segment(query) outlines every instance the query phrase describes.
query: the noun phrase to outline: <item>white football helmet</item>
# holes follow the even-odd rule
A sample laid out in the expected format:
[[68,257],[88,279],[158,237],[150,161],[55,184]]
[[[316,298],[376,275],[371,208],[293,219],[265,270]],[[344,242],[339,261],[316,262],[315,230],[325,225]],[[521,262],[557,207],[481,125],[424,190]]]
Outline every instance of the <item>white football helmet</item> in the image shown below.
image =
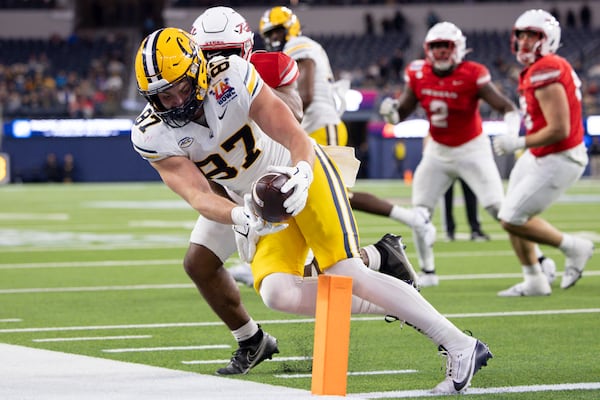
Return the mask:
[[245,18],[233,9],[228,7],[220,6],[209,8],[194,21],[191,32],[195,41],[209,59],[217,55],[227,56],[233,54],[249,60],[252,50],[254,42],[254,34],[251,29]]
[[[450,22],[440,22],[431,27],[427,33],[423,45],[426,58],[426,61],[432,64],[436,69],[444,71],[449,69],[456,65],[460,64],[464,58],[467,52],[466,45],[466,38],[458,27],[454,24]],[[435,59],[431,46],[434,43],[439,43],[442,42],[451,42],[451,55],[449,60],[441,60]]]
[[[531,64],[538,58],[557,51],[560,44],[561,34],[561,30],[559,22],[550,13],[540,9],[533,9],[525,12],[517,19],[514,25],[511,40],[511,47],[518,61],[523,64]],[[531,31],[540,33],[542,37],[529,52],[518,48],[518,43],[517,36],[522,31]]]

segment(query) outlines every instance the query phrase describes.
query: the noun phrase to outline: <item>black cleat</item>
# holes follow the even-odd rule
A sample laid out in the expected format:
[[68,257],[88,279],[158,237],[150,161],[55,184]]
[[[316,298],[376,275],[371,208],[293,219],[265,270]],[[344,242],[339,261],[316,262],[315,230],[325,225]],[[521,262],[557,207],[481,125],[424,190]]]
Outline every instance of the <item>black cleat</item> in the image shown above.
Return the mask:
[[381,266],[379,270],[380,272],[404,281],[416,287],[418,276],[408,258],[405,252],[406,245],[402,241],[402,237],[388,233],[382,237],[383,238],[373,245],[379,250],[382,255]]
[[233,354],[233,356],[227,366],[216,371],[216,374],[221,375],[227,375],[246,374],[254,367],[266,359],[272,359],[273,354],[279,353],[277,342],[277,339],[265,332],[263,332],[263,338],[257,346],[247,347],[239,347]]

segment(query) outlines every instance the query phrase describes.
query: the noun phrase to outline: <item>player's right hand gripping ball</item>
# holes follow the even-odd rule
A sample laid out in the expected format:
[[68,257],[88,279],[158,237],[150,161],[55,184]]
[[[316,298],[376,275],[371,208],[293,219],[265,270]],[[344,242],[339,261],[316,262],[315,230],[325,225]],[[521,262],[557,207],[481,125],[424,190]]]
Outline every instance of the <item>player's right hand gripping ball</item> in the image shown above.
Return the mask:
[[280,189],[289,179],[288,175],[281,173],[276,173],[272,172],[263,175],[255,182],[252,188],[252,201],[256,212],[260,217],[266,221],[274,223],[283,222],[292,216],[288,213],[282,203],[293,193],[293,189],[287,193],[282,193]]

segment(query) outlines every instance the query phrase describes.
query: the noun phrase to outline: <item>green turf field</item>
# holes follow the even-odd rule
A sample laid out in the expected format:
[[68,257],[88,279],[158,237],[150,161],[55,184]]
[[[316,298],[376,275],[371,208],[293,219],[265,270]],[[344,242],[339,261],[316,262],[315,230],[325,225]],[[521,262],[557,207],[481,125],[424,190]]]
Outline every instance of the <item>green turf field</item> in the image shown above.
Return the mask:
[[[229,332],[204,303],[180,265],[196,213],[160,183],[134,184],[13,185],[0,186],[0,342],[210,374],[227,361],[236,344]],[[442,279],[439,287],[422,289],[423,295],[462,329],[468,330],[489,344],[495,358],[473,380],[472,389],[507,387],[496,394],[470,395],[476,399],[599,399],[600,378],[600,254],[590,260],[583,277],[571,290],[561,290],[555,281],[552,296],[541,298],[499,298],[495,294],[520,280],[520,267],[501,228],[482,211],[483,228],[494,240],[477,244],[466,239],[468,231],[461,202],[462,196],[457,190],[455,212],[460,240],[445,243],[438,212],[435,217],[439,241],[435,244],[437,270]],[[433,388],[444,376],[444,359],[438,356],[436,346],[409,327],[385,323],[382,318],[366,315],[352,319],[349,366],[348,393],[377,398],[398,398],[381,392]],[[251,314],[265,329],[278,338],[281,352],[277,360],[263,363],[241,379],[309,390],[314,321],[266,309],[253,289],[241,287],[243,299]],[[600,181],[583,181],[567,192],[544,216],[559,228],[600,242]],[[409,229],[386,218],[357,213],[363,245],[375,242],[387,231],[405,235],[409,257],[416,259]],[[393,181],[361,181],[356,188],[377,194],[408,206],[411,187]],[[554,249],[543,248],[562,272],[563,255]],[[548,389],[534,388],[511,393],[514,388],[548,384]],[[597,389],[584,389],[591,382]]]

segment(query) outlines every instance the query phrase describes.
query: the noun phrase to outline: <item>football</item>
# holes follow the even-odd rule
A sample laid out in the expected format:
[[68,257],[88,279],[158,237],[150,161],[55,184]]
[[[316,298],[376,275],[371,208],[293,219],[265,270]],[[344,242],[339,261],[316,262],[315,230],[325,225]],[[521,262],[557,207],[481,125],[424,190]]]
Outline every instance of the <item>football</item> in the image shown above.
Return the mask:
[[276,173],[267,173],[259,178],[253,185],[252,194],[252,199],[253,205],[258,215],[266,221],[274,223],[282,222],[289,218],[291,215],[287,213],[283,205],[284,201],[290,196],[293,190],[285,194],[280,191],[281,187],[287,182],[289,178],[286,174]]

